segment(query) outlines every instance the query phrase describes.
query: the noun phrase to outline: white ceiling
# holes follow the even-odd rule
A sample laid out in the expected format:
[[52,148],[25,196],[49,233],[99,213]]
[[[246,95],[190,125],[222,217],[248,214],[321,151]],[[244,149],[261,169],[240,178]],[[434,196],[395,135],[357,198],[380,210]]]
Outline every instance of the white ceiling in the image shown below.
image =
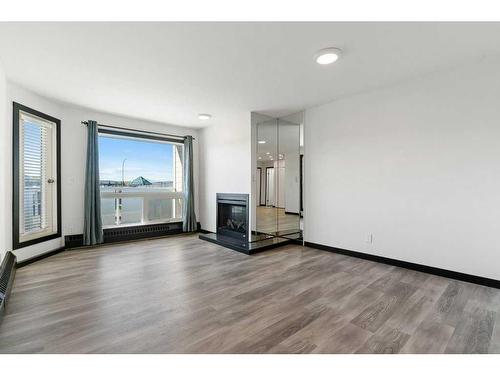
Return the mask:
[[[229,124],[253,111],[280,116],[351,94],[387,85],[435,71],[469,63],[488,55],[500,55],[500,23],[0,23],[0,57],[10,80],[48,97],[102,111],[185,126],[199,127],[221,123]],[[341,47],[344,51],[343,59],[331,66],[318,66],[312,58],[316,51],[329,46]],[[215,117],[206,123],[197,119],[197,113],[211,113]]]

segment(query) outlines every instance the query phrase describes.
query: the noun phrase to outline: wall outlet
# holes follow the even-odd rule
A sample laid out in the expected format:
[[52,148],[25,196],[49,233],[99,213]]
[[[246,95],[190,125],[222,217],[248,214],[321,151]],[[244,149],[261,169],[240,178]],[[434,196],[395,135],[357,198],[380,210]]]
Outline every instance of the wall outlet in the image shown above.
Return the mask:
[[368,234],[366,238],[366,243],[372,244],[373,242],[373,234]]

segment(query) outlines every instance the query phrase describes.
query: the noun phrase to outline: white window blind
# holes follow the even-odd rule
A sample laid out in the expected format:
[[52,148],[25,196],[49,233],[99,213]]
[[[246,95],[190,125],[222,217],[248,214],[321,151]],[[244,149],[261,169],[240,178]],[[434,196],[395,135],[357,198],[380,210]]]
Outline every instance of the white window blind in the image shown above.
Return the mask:
[[57,232],[56,197],[56,185],[55,181],[56,163],[55,147],[56,124],[21,111],[19,120],[20,150],[20,190],[19,199],[20,214],[19,233],[20,242],[26,241],[46,236]]

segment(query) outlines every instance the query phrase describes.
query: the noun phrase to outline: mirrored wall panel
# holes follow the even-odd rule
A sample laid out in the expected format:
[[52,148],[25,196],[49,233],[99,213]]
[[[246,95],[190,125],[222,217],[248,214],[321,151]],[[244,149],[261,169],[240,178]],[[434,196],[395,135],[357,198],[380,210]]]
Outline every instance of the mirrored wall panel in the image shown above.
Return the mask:
[[277,214],[275,207],[279,205],[279,196],[277,186],[278,182],[275,174],[276,170],[275,166],[278,159],[278,119],[274,119],[257,124],[257,148],[256,195],[257,208],[256,211],[256,229],[258,233],[270,234],[274,234],[278,231]]
[[256,139],[257,148],[256,157],[257,170],[256,175],[256,231],[260,233],[289,238],[300,239],[302,235],[303,207],[303,143],[302,139],[303,129],[303,112],[262,122],[257,124]]
[[296,234],[300,232],[300,194],[301,190],[300,181],[300,163],[301,159],[300,148],[300,127],[302,123],[302,113],[278,119],[278,159],[276,164],[278,173],[277,190],[280,197],[277,209],[277,216],[278,234],[284,236]]

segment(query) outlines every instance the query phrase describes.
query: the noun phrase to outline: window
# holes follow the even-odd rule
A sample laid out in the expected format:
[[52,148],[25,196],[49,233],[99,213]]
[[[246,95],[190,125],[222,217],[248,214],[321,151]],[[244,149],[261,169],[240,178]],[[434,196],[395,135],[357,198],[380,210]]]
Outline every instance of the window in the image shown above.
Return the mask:
[[99,157],[101,200],[101,213],[104,228],[182,221],[182,186],[183,182],[182,167],[183,144],[156,137],[99,129]]
[[15,249],[59,237],[61,233],[60,208],[60,120],[14,102],[13,112],[14,144],[14,163],[13,167],[14,175],[13,202],[13,244]]

